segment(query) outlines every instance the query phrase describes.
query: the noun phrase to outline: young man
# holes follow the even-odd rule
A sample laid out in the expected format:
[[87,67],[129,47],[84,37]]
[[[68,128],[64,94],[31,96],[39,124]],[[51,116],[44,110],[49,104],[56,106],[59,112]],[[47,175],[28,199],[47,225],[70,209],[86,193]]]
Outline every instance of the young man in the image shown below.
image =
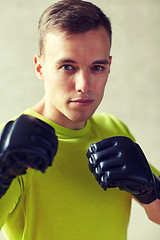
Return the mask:
[[[144,207],[149,218],[156,223],[160,223],[160,183],[158,178],[159,172],[152,167],[152,172],[140,148],[134,143],[134,139],[126,126],[112,115],[100,114],[94,114],[102,99],[109,74],[112,60],[110,55],[111,41],[111,26],[109,20],[98,7],[90,3],[79,0],[64,0],[53,5],[46,10],[39,21],[40,45],[40,54],[34,57],[36,73],[39,78],[44,81],[45,95],[39,103],[31,109],[28,109],[19,117],[1,127],[2,131],[0,141],[0,211],[1,215],[0,222],[0,227],[4,226],[4,230],[9,239],[23,240],[78,239],[110,239],[123,240],[127,239],[127,230],[129,219],[132,195],[138,200]],[[95,181],[90,171],[93,173],[99,185]],[[53,157],[54,161],[52,166]]]

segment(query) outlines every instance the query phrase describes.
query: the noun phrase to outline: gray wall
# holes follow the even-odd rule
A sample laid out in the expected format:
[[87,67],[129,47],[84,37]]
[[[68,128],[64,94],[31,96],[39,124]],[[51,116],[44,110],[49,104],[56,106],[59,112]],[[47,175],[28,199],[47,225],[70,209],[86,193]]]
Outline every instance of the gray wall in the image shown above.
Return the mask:
[[[147,157],[151,163],[160,169],[160,162],[159,158],[160,152],[160,108],[158,107],[160,104],[160,69],[159,65],[160,57],[160,0],[155,0],[94,0],[91,2],[95,3],[105,11],[111,19],[113,27],[113,41],[112,52],[113,60],[110,77],[107,85],[104,99],[98,111],[112,113],[127,124],[135,137],[142,147]],[[25,109],[35,104],[43,95],[43,83],[38,80],[34,72],[33,61],[33,55],[38,52],[37,35],[37,23],[42,11],[54,2],[50,0],[6,0],[1,0],[0,15],[0,114],[0,123],[7,121],[10,117],[14,116]],[[128,240],[142,239],[149,240],[160,240],[160,227],[150,222],[147,218],[142,208],[136,203],[133,204],[130,226],[129,227]],[[0,239],[4,239],[1,235]]]

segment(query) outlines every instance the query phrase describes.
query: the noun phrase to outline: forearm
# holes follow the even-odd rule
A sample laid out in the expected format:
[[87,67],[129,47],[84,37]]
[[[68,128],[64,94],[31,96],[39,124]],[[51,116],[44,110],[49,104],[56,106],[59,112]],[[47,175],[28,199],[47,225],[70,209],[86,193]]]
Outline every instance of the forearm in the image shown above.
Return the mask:
[[160,225],[160,200],[158,199],[155,200],[155,201],[149,204],[142,204],[142,205],[144,208],[149,219],[154,222]]
[[154,222],[158,224],[160,224],[160,199],[156,199],[155,201],[149,204],[142,204],[142,205],[144,208],[149,219]]

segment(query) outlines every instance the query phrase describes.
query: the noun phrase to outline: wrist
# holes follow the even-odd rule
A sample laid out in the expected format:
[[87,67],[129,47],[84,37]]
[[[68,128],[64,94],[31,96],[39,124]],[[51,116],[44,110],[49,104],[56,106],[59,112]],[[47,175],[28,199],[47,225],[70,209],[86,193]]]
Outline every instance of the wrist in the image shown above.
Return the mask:
[[160,199],[160,178],[158,177],[153,173],[151,174],[153,174],[154,188],[152,189],[153,190],[142,194],[133,194],[133,195],[137,200],[143,204],[149,204],[153,202],[157,199]]
[[148,193],[148,192],[144,194],[133,194],[133,195],[139,202],[143,204],[147,204],[151,203],[157,199],[155,192],[155,190],[151,191],[153,192]]
[[155,186],[155,192],[157,199],[160,199],[160,177],[157,176],[153,173],[154,182]]

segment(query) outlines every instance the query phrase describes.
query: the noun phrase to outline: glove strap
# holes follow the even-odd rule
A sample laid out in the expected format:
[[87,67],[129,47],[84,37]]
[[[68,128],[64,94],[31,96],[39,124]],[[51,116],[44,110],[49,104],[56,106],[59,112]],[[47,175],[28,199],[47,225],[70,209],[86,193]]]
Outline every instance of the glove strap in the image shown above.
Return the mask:
[[148,192],[144,194],[133,194],[136,199],[143,204],[148,204],[156,200],[156,199],[160,199],[160,178],[155,175],[156,174],[152,173],[153,175],[154,185],[154,189],[150,192],[148,194]]
[[133,195],[137,200],[143,204],[148,204],[156,200],[157,198],[155,194],[155,190],[152,191],[152,192],[144,194],[133,194]]
[[153,175],[155,183],[155,192],[157,199],[160,199],[160,178],[158,177],[154,174]]

